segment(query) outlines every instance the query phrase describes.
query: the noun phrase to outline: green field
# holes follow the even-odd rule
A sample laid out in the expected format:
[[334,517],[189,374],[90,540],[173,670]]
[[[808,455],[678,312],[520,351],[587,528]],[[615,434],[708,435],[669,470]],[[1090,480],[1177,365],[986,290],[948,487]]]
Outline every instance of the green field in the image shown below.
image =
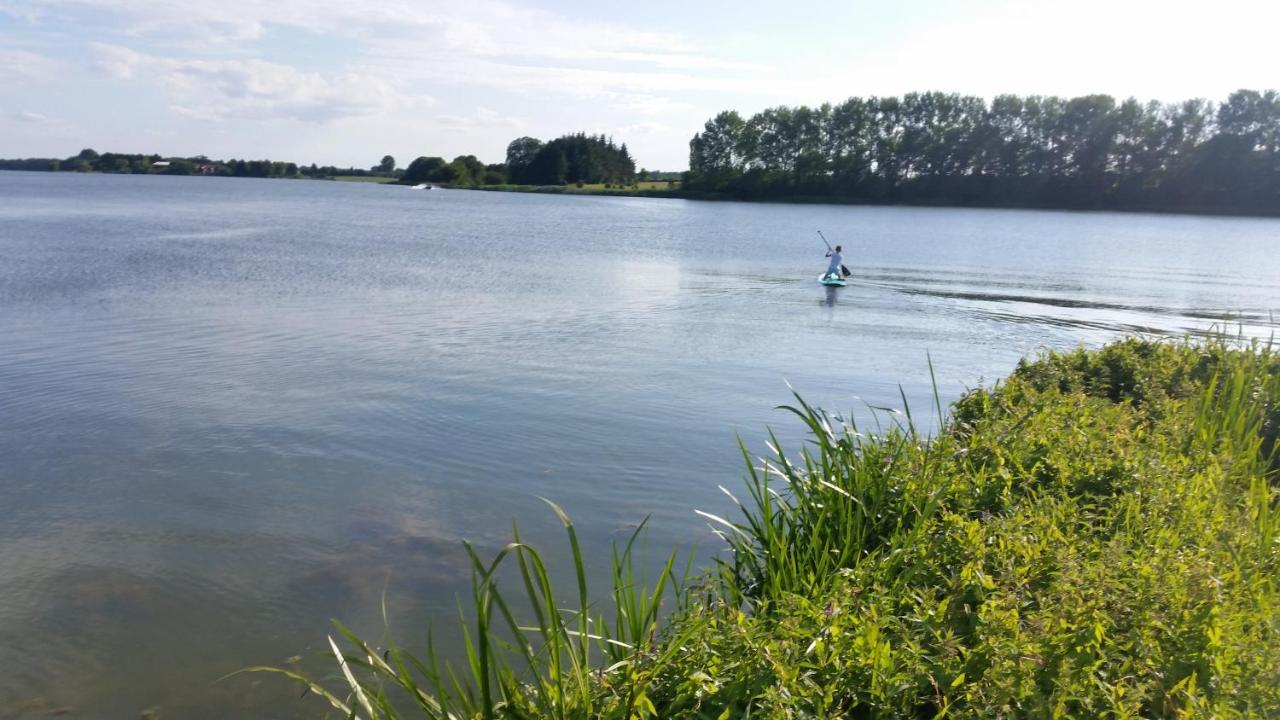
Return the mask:
[[560,185],[492,185],[468,187],[463,189],[509,192],[521,192],[555,194],[604,195],[637,196],[660,196],[677,193],[680,189],[680,182],[669,184],[665,181],[646,181],[628,185],[613,184],[609,187],[602,183],[578,185],[574,184]]
[[357,182],[381,184],[391,184],[396,182],[395,178],[372,176],[364,176],[338,175],[331,178],[333,180],[347,182]]
[[580,188],[575,185],[565,186],[567,191],[603,192],[632,190],[655,191],[665,191],[679,188],[680,184],[677,180],[669,186],[666,181],[639,181],[631,185],[623,186],[615,184],[612,188],[607,188],[604,183],[590,184],[585,184]]
[[346,716],[373,718],[679,718],[721,720],[752,718],[984,719],[989,718],[1280,718],[1280,360],[1269,347],[1212,338],[1198,343],[1127,340],[1097,350],[1050,354],[1024,361],[998,386],[972,391],[951,406],[945,423],[917,428],[907,407],[862,427],[796,399],[787,409],[808,431],[808,442],[790,451],[774,442],[759,455],[744,448],[745,482],[731,490],[739,511],[727,517],[703,514],[726,543],[711,571],[694,575],[679,551],[666,556],[665,570],[645,578],[641,541],[622,539],[612,552],[611,582],[592,594],[584,568],[608,558],[598,547],[581,548],[570,520],[554,505],[576,562],[577,583],[556,587],[540,553],[519,538],[493,559],[472,552],[474,593],[467,601],[467,660],[447,670],[430,649],[373,648],[346,631],[335,674],[307,686]]

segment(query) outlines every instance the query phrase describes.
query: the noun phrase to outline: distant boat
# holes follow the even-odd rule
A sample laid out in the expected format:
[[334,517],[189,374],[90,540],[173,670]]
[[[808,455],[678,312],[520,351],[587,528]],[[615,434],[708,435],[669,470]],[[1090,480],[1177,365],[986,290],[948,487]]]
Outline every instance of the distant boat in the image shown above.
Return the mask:
[[433,187],[425,183],[421,183],[416,185],[411,188],[417,190],[429,190]]

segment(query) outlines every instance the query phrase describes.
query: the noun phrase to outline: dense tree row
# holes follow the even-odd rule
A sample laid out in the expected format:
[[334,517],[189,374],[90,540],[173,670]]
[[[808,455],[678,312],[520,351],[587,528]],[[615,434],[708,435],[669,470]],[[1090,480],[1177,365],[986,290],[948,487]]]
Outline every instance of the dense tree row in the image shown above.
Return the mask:
[[625,145],[618,146],[605,136],[591,136],[581,133],[562,137],[546,143],[531,137],[522,137],[509,143],[505,163],[485,165],[473,155],[458,156],[451,163],[438,156],[420,156],[410,164],[401,177],[401,182],[408,184],[437,183],[460,187],[503,184],[560,185],[571,183],[618,183],[631,181],[635,174],[635,165]]
[[473,155],[457,156],[452,162],[446,162],[443,158],[422,156],[414,160],[401,176],[401,182],[406,184],[437,183],[460,187],[502,184],[506,182],[505,166],[498,164],[485,165]]
[[153,171],[153,164],[162,163],[154,171],[167,170],[172,163],[166,163],[160,155],[109,153],[100,154],[92,149],[84,149],[79,154],[64,159],[50,158],[0,159],[0,170],[53,171],[128,173],[145,173]]
[[535,138],[521,137],[508,145],[506,168],[510,183],[535,185],[561,185],[569,183],[615,183],[632,182],[636,169],[625,143],[620,146],[614,144],[613,140],[602,135],[590,135],[579,133],[560,137],[545,144]]
[[771,108],[746,119],[732,111],[717,114],[691,141],[686,189],[749,198],[809,196],[876,202],[1093,207],[1149,207],[1280,212],[1280,93],[1240,90],[1218,105],[1197,99],[1175,104],[1120,102],[1105,94],[1070,98],[1002,95],[988,103],[983,98],[940,93],[913,93],[898,97],[852,98],[836,106]]
[[[388,154],[369,169],[311,165],[307,166],[268,160],[212,160],[204,156],[185,158],[135,154],[101,153],[88,148],[69,158],[0,159],[0,170],[64,171],[149,174],[195,174],[243,177],[297,177],[330,178],[337,176],[362,176],[396,178],[405,184],[436,183],[460,187],[514,183],[540,185],[560,185],[570,183],[631,183],[636,175],[635,165],[625,144],[618,146],[611,139],[581,133],[562,137],[547,143],[528,137],[517,139],[508,146],[508,163],[485,164],[472,155],[457,156],[451,163],[434,156],[419,156],[404,170],[397,169],[394,157]],[[675,175],[671,173],[652,173],[653,177]]]
[[379,164],[368,169],[310,165],[300,166],[292,162],[236,159],[224,160],[212,160],[205,156],[167,158],[157,154],[98,153],[92,149],[84,149],[79,154],[65,159],[53,158],[0,159],[0,170],[91,172],[123,174],[138,174],[207,175],[237,177],[297,177],[330,178],[337,176],[357,176],[396,177],[395,159],[387,154]]

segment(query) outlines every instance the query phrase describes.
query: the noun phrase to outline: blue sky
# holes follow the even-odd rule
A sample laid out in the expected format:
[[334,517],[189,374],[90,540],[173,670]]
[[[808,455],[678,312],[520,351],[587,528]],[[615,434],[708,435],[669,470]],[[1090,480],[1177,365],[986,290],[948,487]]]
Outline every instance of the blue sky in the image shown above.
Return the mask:
[[368,167],[389,152],[405,165],[415,156],[475,154],[488,163],[502,160],[507,142],[524,134],[546,139],[571,131],[605,132],[628,144],[641,167],[677,170],[687,166],[687,140],[717,111],[733,108],[748,113],[777,104],[815,104],[863,95],[939,90],[991,96],[1002,92],[1073,95],[1094,92],[1170,101],[1200,96],[1215,100],[1240,87],[1265,88],[1280,86],[1279,1],[1081,0],[1058,2],[1031,0],[780,2],[543,0],[538,2],[403,0],[203,0],[0,0],[0,156],[67,156],[82,149],[277,159]]

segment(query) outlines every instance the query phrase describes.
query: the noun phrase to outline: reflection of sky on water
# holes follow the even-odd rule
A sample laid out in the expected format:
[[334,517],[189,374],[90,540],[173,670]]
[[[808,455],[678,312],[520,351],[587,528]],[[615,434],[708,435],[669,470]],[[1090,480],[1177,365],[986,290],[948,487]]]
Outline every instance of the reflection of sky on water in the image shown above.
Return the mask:
[[[672,545],[715,545],[691,509],[727,512],[718,484],[734,488],[741,474],[736,435],[758,449],[767,425],[793,443],[800,431],[772,407],[789,400],[786,381],[815,403],[865,418],[867,405],[900,406],[899,383],[922,424],[930,422],[930,356],[945,398],[1006,374],[1020,356],[1041,348],[1096,344],[1128,331],[1179,335],[1224,319],[1266,337],[1280,308],[1276,221],[1129,215],[738,204],[449,192],[326,183],[97,176],[1,175],[0,241],[0,558],[0,668],[0,697],[90,708],[123,717],[154,705],[182,717],[220,717],[248,702],[297,713],[291,691],[209,681],[243,665],[298,655],[329,669],[315,652],[335,614],[377,637],[384,588],[396,626],[419,640],[428,614],[447,627],[468,579],[460,539],[491,553],[509,537],[511,518],[565,570],[561,529],[537,497],[552,497],[574,516],[599,572],[609,544],[648,515],[655,558]],[[826,263],[815,226],[848,248],[849,286],[831,289],[815,282]]]

